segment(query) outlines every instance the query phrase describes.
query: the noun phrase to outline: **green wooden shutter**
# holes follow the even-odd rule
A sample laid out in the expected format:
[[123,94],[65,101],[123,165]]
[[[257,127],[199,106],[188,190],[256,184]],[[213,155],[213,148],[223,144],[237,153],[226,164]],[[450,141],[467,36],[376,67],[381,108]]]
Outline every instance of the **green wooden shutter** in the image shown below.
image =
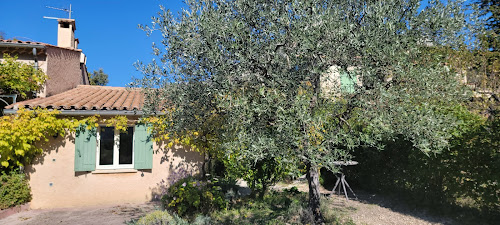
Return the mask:
[[75,146],[75,159],[74,168],[75,172],[84,171],[94,171],[96,167],[96,150],[97,146],[96,131],[96,127],[90,130],[83,126],[82,126],[77,129],[76,133]]
[[135,126],[134,137],[134,169],[152,169],[153,153],[153,147],[152,138],[145,124],[139,124]]
[[345,93],[354,93],[355,89],[356,81],[357,80],[355,74],[349,74],[346,72],[341,72],[341,91]]

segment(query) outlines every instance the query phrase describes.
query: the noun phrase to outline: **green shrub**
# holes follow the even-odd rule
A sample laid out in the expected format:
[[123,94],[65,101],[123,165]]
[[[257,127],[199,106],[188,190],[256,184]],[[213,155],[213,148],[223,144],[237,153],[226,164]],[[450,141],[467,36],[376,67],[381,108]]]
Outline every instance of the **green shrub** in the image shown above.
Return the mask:
[[191,176],[189,176],[178,181],[168,188],[167,193],[161,198],[164,207],[173,210],[182,216],[193,215],[200,213],[206,214],[214,210],[222,209],[226,209],[226,202],[221,187],[217,185],[217,182],[203,181],[198,180]]
[[[411,143],[401,140],[386,143],[385,149],[381,151],[366,149],[355,152],[355,158],[360,162],[358,166],[347,168],[350,180],[368,189],[372,189],[394,193],[399,193],[406,198],[421,205],[436,207],[442,205],[459,205],[460,207],[473,208],[486,213],[491,212],[499,214],[500,210],[500,118],[484,122],[462,111],[464,123],[461,128],[454,133],[450,148],[443,150],[440,154],[432,155],[427,155],[413,148]],[[442,209],[449,209],[449,207],[438,207]]]
[[31,201],[31,196],[30,192],[31,192],[28,182],[26,179],[24,174],[20,174],[15,171],[11,171],[8,175],[4,171],[0,177],[0,209],[5,209],[14,206],[22,204]]
[[196,217],[192,223],[190,223],[177,215],[178,214],[172,213],[172,214],[167,211],[157,210],[147,214],[138,220],[139,221],[133,222],[134,221],[127,223],[130,225],[190,225],[188,224],[195,225],[212,225],[211,218],[207,216],[199,215]]
[[292,186],[294,187],[290,187],[289,189],[284,189],[283,192],[290,194],[295,195],[300,193],[297,187],[296,186]]
[[[307,193],[299,192],[293,187],[282,192],[272,190],[268,192],[261,198],[254,198],[248,197],[240,199],[238,202],[230,205],[227,210],[221,211],[216,211],[210,214],[213,224],[267,224],[271,225],[280,224],[314,224],[314,218],[311,211],[308,208],[308,197]],[[326,224],[343,224],[336,221],[348,221],[347,215],[342,218],[338,218],[334,209],[326,207],[327,204],[322,204],[322,211],[325,216]]]
[[174,214],[172,216],[169,212],[165,211],[156,210],[146,215],[138,220],[135,224],[136,225],[189,225],[189,223],[178,216]]

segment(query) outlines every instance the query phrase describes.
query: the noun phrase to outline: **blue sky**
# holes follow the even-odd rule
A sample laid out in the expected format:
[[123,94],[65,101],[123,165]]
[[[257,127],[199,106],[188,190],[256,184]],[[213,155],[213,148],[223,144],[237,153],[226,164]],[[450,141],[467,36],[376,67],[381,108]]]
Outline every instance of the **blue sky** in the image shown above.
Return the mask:
[[149,24],[152,16],[158,13],[160,4],[176,12],[186,5],[180,0],[145,0],[141,1],[121,0],[99,1],[93,0],[79,1],[57,0],[0,0],[0,31],[5,33],[6,38],[17,38],[21,40],[30,40],[57,45],[57,21],[42,18],[46,16],[67,18],[67,14],[63,12],[44,7],[51,6],[61,8],[68,8],[71,3],[73,11],[72,16],[76,21],[75,37],[80,39],[79,46],[87,56],[87,65],[89,72],[101,68],[109,75],[109,86],[124,86],[131,81],[131,77],[142,77],[141,73],[137,72],[132,64],[138,60],[149,62],[152,57],[151,43],[158,40],[146,36],[144,32],[137,28],[137,24]]

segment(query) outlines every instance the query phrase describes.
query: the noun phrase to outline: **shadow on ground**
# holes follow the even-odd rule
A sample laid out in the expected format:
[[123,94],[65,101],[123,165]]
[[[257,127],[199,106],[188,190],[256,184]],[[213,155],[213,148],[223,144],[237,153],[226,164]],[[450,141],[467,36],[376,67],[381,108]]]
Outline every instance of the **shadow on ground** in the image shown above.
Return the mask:
[[[465,225],[488,224],[498,224],[500,218],[496,217],[481,215],[477,210],[471,209],[466,209],[454,206],[447,206],[450,208],[442,208],[436,209],[438,206],[432,208],[415,205],[410,203],[403,198],[393,195],[376,194],[358,189],[354,186],[353,189],[357,195],[357,199],[352,196],[349,191],[350,202],[346,200],[344,194],[340,195],[337,193],[330,197],[328,193],[329,200],[333,208],[344,214],[363,214],[355,212],[365,205],[377,206],[374,209],[379,207],[423,221],[430,224],[443,224],[448,225],[461,224]],[[398,221],[398,219],[394,217],[394,221]],[[362,212],[365,214],[369,214],[369,212]],[[410,224],[408,223],[400,223],[403,224]]]
[[40,210],[33,210],[22,212],[0,220],[0,224],[19,225],[34,225],[57,224],[72,224],[99,225],[103,224],[112,225],[122,225],[128,222],[137,220],[147,213],[153,211],[159,207],[156,203],[151,202],[144,204],[123,204],[112,206],[93,207],[71,208],[52,209]]
[[[375,205],[403,215],[407,215],[411,217],[416,218],[431,224],[462,224],[466,225],[487,224],[497,224],[500,219],[500,212],[495,215],[485,213],[473,208],[466,208],[453,205],[425,205],[408,198],[404,193],[379,192],[364,190],[356,186],[356,182],[350,182],[348,175],[346,179],[349,183],[356,194],[358,198],[357,202],[369,205]],[[325,189],[325,194],[330,192],[333,188],[336,182],[338,175],[322,171],[323,185]],[[342,196],[336,195],[335,199],[345,199],[343,192]],[[350,199],[353,195],[349,192],[348,192]],[[336,207],[340,210],[345,210],[340,207]]]

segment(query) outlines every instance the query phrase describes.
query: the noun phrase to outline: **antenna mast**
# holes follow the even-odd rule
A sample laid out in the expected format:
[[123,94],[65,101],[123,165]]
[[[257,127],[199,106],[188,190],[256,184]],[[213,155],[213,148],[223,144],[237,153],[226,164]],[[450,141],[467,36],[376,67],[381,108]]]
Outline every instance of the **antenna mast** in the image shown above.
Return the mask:
[[[58,8],[50,6],[46,6],[46,8],[53,9],[66,12],[67,14],[68,12],[68,19],[71,19],[72,10],[72,6],[70,3],[69,8],[70,9],[62,8]],[[50,19],[59,19],[61,18],[52,17],[48,17],[44,16],[43,18]]]

